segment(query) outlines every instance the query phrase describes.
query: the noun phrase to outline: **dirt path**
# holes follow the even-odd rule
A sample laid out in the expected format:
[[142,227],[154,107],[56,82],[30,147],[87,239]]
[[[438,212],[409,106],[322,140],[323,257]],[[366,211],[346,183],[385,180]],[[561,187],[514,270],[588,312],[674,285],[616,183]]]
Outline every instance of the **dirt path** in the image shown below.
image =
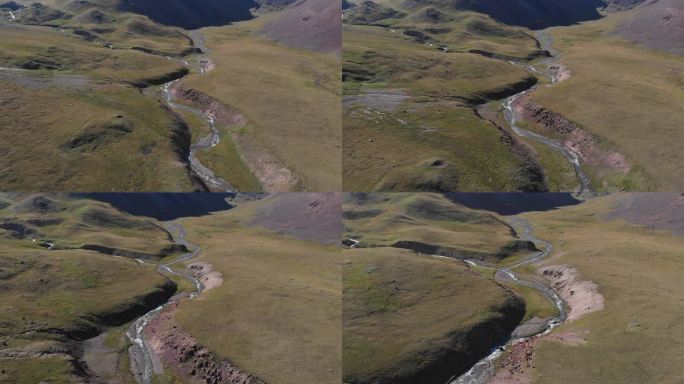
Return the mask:
[[[177,264],[187,261],[198,256],[200,248],[188,241],[185,237],[185,231],[182,225],[175,222],[168,222],[164,225],[173,238],[174,243],[186,246],[189,252],[168,263],[157,266],[157,271],[166,276],[170,274],[187,279],[195,286],[195,291],[188,294],[182,294],[174,296],[166,303],[135,320],[128,328],[126,335],[132,343],[129,352],[131,364],[131,370],[137,382],[141,384],[150,384],[154,373],[161,373],[162,367],[144,336],[145,328],[153,318],[159,314],[162,309],[171,304],[186,298],[192,299],[198,295],[204,290],[204,286],[199,279],[189,273],[181,272],[172,268]],[[138,263],[146,262],[137,258]]]
[[[546,319],[534,318],[518,326],[514,331],[510,340],[504,345],[496,347],[491,354],[479,361],[467,372],[456,378],[449,380],[447,384],[488,384],[496,377],[496,362],[506,349],[511,348],[524,350],[532,339],[548,333],[567,319],[566,302],[552,287],[535,280],[530,279],[517,274],[514,270],[521,266],[538,262],[550,255],[554,249],[551,243],[537,238],[533,235],[531,224],[526,220],[519,217],[511,217],[507,221],[518,233],[520,240],[533,242],[543,247],[542,251],[531,253],[518,262],[502,268],[497,268],[494,277],[496,281],[515,284],[535,289],[550,301],[558,312],[557,316]],[[482,265],[478,260],[465,260],[468,264],[482,268],[495,269]]]
[[[507,98],[502,105],[504,109],[504,117],[513,132],[521,137],[530,139],[548,147],[554,151],[562,155],[572,166],[579,184],[576,190],[577,195],[592,196],[594,193],[591,186],[591,180],[583,170],[579,154],[573,150],[556,141],[536,133],[529,131],[518,126],[517,122],[521,120],[520,116],[513,106],[515,105],[518,100],[536,89],[536,86]],[[540,31],[536,33],[536,37],[540,44],[540,49],[548,51],[551,55],[551,57],[535,65],[525,66],[525,70],[535,75],[544,74],[550,78],[551,82],[545,86],[550,87],[567,78],[569,73],[564,66],[551,65],[561,58],[561,54],[551,46],[553,42],[551,35],[545,31]],[[508,61],[513,65],[522,65],[512,61]],[[544,67],[543,71],[537,69],[541,66]]]

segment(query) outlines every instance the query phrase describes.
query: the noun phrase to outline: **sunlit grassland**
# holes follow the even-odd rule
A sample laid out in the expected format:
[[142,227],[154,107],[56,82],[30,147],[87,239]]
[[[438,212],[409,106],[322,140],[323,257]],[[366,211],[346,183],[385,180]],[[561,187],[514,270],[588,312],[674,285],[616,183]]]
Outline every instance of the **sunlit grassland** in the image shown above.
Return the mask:
[[[4,190],[128,191],[193,190],[186,169],[177,152],[179,148],[173,141],[175,123],[157,101],[124,84],[163,76],[178,69],[179,65],[163,58],[129,50],[110,50],[46,27],[0,25],[0,33],[9,38],[0,40],[0,66],[12,67],[19,63],[35,59],[53,61],[60,65],[59,69],[51,71],[7,71],[0,81],[5,92],[0,95],[2,104],[0,140],[3,144],[1,181]],[[129,132],[106,128],[110,124],[118,124],[117,117],[126,121]],[[71,148],[68,143],[80,138],[93,141],[81,148]]]
[[223,282],[220,286],[205,292],[197,299],[182,304],[176,317],[181,326],[220,358],[227,359],[244,371],[251,373],[270,383],[338,383],[340,375],[341,312],[340,303],[341,267],[338,248],[294,239],[258,228],[242,226],[250,216],[250,203],[230,211],[199,218],[190,218],[181,220],[188,232],[188,237],[203,249],[197,260],[210,263],[213,269],[221,273]]
[[365,248],[344,251],[343,287],[343,379],[352,382],[365,382],[379,376],[395,377],[441,358],[445,350],[468,352],[467,332],[485,320],[499,316],[497,310],[506,300],[506,293],[490,280],[472,272],[460,261],[434,258],[409,251],[390,248]]
[[[396,107],[380,112],[350,100],[343,110],[343,183],[345,191],[373,190],[378,191],[462,190],[466,191],[508,191],[517,189],[514,178],[522,162],[501,139],[501,132],[491,124],[478,118],[464,100],[486,100],[492,94],[509,90],[515,84],[523,81],[529,76],[526,72],[505,62],[468,53],[446,53],[426,44],[419,44],[398,30],[371,26],[345,25],[343,29],[344,89],[346,95],[362,95],[366,93],[398,92],[407,96]],[[433,167],[429,163],[439,159],[445,166]]]
[[363,212],[374,213],[373,217],[345,220],[347,235],[359,238],[362,246],[388,246],[400,240],[413,241],[468,251],[487,252],[494,254],[513,240],[509,227],[486,213],[475,211],[451,202],[442,196],[435,194],[416,194],[400,193],[383,195],[387,200],[383,202],[375,202],[367,205],[348,202],[343,206],[348,215],[355,213],[360,216]]
[[621,16],[616,15],[597,22],[585,23],[579,26],[553,29],[555,47],[564,54],[561,63],[566,64],[572,72],[572,78],[551,88],[540,88],[532,96],[543,105],[578,123],[590,132],[604,139],[610,147],[625,155],[636,169],[636,174],[624,182],[618,180],[612,182],[618,185],[626,183],[630,189],[647,190],[675,190],[681,187],[683,178],[681,142],[684,142],[684,112],[681,102],[684,98],[684,58],[642,48],[622,40],[612,32]]
[[[268,41],[258,35],[262,21],[258,20],[216,28],[206,28],[207,46],[211,50],[210,57],[216,64],[215,69],[201,76],[192,76],[185,81],[188,86],[204,92],[239,111],[247,120],[251,128],[242,133],[280,160],[285,167],[292,170],[302,181],[302,188],[308,190],[340,190],[340,146],[341,134],[340,123],[339,58],[333,55],[294,49]],[[224,161],[229,168],[231,162]]]
[[607,221],[605,217],[620,196],[590,200],[578,206],[542,213],[526,214],[535,228],[537,237],[552,241],[557,249],[546,263],[552,265],[565,264],[577,268],[583,278],[596,282],[605,300],[605,309],[588,315],[558,328],[555,332],[588,332],[586,344],[575,346],[553,342],[541,342],[536,349],[534,383],[562,382],[567,383],[598,382],[607,383],[643,382],[678,383],[683,372],[678,360],[684,351],[681,340],[684,330],[679,319],[683,317],[681,298],[683,294],[680,273],[684,262],[680,251],[684,243],[684,239],[663,231],[656,231],[618,221]]

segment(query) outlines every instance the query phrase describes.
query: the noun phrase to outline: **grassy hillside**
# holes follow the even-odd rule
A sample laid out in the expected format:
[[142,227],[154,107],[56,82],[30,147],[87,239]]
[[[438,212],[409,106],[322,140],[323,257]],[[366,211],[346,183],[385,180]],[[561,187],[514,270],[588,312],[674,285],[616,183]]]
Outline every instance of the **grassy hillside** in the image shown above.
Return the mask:
[[[534,161],[506,134],[490,123],[479,118],[472,107],[514,93],[532,85],[536,80],[521,69],[510,65],[506,60],[528,60],[539,54],[534,40],[521,29],[499,24],[482,14],[454,10],[444,5],[436,4],[421,5],[386,1],[350,3],[345,12],[343,48],[344,129],[343,152],[343,183],[345,191],[488,191],[537,190],[545,188],[543,177],[535,169]],[[498,60],[491,56],[507,59]]]
[[[598,18],[595,8],[603,4],[591,1],[573,3],[570,10],[561,11],[566,3],[547,9],[534,0],[510,3],[453,1],[405,2],[388,0],[346,2],[343,76],[345,94],[343,116],[345,135],[343,153],[345,190],[403,191],[572,190],[577,182],[566,160],[538,143],[519,140],[502,118],[500,101],[507,95],[533,85],[521,83],[528,74],[519,66],[511,67],[509,60],[522,64],[542,56],[529,30],[510,26],[546,23],[565,25],[575,21]],[[669,141],[677,142],[682,114],[676,103],[681,99],[681,58],[649,50],[626,41],[620,35],[646,46],[677,52],[679,7],[668,2],[641,5],[636,1],[611,1],[605,18],[569,27],[555,27],[553,47],[561,53],[560,63],[568,68],[563,81],[552,87],[539,87],[531,96],[544,109],[533,112],[545,124],[557,124],[551,128],[520,122],[524,128],[555,137],[582,153],[583,165],[597,191],[634,190],[677,190],[679,148]],[[563,124],[583,129],[563,136]],[[640,134],[648,126],[649,135]],[[471,110],[479,105],[477,115]]]
[[517,242],[510,227],[494,215],[480,211],[471,210],[448,200],[442,196],[434,194],[411,194],[407,193],[393,194],[367,194],[351,195],[344,206],[346,236],[356,238],[362,247],[376,247],[389,246],[421,250],[427,250],[433,248],[432,252],[451,257],[480,259],[495,263],[500,259],[510,256],[526,248],[528,245]]
[[[104,204],[85,200],[74,200],[58,195],[43,196],[5,195],[0,213],[0,306],[3,314],[0,323],[0,381],[22,383],[50,382],[57,383],[81,382],[84,376],[84,365],[75,357],[81,354],[79,342],[95,336],[109,327],[124,324],[165,301],[176,289],[176,284],[158,274],[153,267],[140,264],[133,260],[114,256],[93,250],[46,248],[42,241],[49,239],[57,245],[64,246],[86,242],[151,251],[160,246],[167,246],[171,243],[152,222],[131,217]],[[126,348],[124,344],[119,351],[125,354]],[[120,369],[127,369],[125,364]]]
[[[189,145],[189,133],[185,125],[161,106],[155,98],[143,95],[138,88],[161,83],[183,75],[186,70],[176,62],[165,59],[164,55],[177,56],[191,48],[191,41],[177,29],[163,28],[142,17],[89,6],[82,9],[60,3],[64,16],[58,20],[30,19],[29,15],[45,13],[47,8],[25,8],[17,11],[17,20],[8,21],[3,13],[0,25],[0,67],[22,70],[1,70],[0,81],[8,92],[2,93],[2,141],[6,144],[3,153],[3,173],[0,178],[4,190],[62,190],[103,191],[195,190],[183,162]],[[111,12],[111,16],[90,20],[84,16],[99,9]]]
[[150,259],[159,259],[180,251],[172,242],[168,233],[152,220],[138,218],[124,213],[113,208],[107,204],[86,199],[71,199],[66,195],[18,195],[12,203],[1,211],[0,228],[4,229],[6,237],[20,239],[47,247],[51,244],[54,249],[65,249],[88,248],[123,256]]
[[[104,0],[89,2],[71,0],[36,3],[22,0],[20,9],[11,4],[0,9],[0,81],[9,92],[3,93],[0,125],[12,128],[23,127],[21,136],[11,129],[4,130],[6,172],[0,175],[0,183],[8,190],[146,191],[190,191],[204,188],[188,170],[187,159],[190,145],[209,131],[206,123],[190,113],[175,113],[161,101],[156,86],[189,74],[189,67],[201,66],[208,74],[191,78],[181,84],[189,100],[178,100],[207,109],[206,101],[220,126],[221,143],[205,151],[198,151],[197,158],[241,191],[340,190],[339,48],[340,30],[332,21],[339,17],[339,8],[331,1],[310,1],[292,5],[282,2],[265,7],[255,21],[232,25],[228,22],[251,19],[250,8],[258,6],[252,2],[219,5],[208,2],[192,4],[179,0],[161,7],[157,3]],[[207,30],[206,41],[198,34],[161,23],[191,27],[225,25]],[[211,57],[198,64],[199,46]],[[297,23],[296,34],[286,27],[288,22]]]
[[[516,252],[508,249],[515,241],[511,228],[489,213],[467,209],[439,195],[425,194],[351,194],[344,205],[346,237],[358,240],[356,248],[343,250],[343,379],[350,383],[443,383],[452,376],[466,371],[475,361],[489,353],[492,346],[506,338],[525,316],[526,304],[520,297],[492,280],[492,274],[483,269],[470,267],[458,259],[468,258],[479,259],[494,265],[503,258],[515,256]],[[539,309],[538,303],[532,302],[531,310]],[[525,292],[524,297],[534,297]]]
[[[276,218],[272,221],[267,218],[276,216],[262,213],[274,203],[279,209],[296,208],[313,216],[309,220],[309,228],[326,227],[326,215],[308,205],[316,200],[325,205],[324,198],[306,194],[311,200],[304,202],[296,195],[286,195],[243,204],[229,211],[198,218],[183,219],[189,238],[203,249],[197,262],[209,263],[213,271],[220,273],[222,280],[221,284],[203,293],[198,299],[181,303],[176,316],[179,326],[221,359],[226,359],[244,371],[256,376],[269,383],[339,383],[340,371],[340,281],[341,269],[338,246],[297,239],[308,238],[306,230],[278,234],[276,227],[287,228],[291,225]],[[262,222],[250,224],[258,216]],[[265,224],[273,229],[267,230]]]
[[[585,341],[578,345],[543,339],[537,344],[531,377],[533,383],[568,383],[597,382],[606,383],[643,382],[678,383],[683,371],[676,361],[682,351],[680,318],[684,315],[679,299],[683,293],[679,275],[684,261],[680,256],[684,239],[664,230],[652,230],[644,226],[631,224],[615,216],[613,209],[620,208],[620,215],[632,216],[629,211],[640,212],[639,204],[648,207],[652,200],[647,196],[634,200],[635,205],[625,211],[624,204],[631,196],[618,195],[592,200],[575,207],[542,213],[526,214],[539,237],[553,242],[556,247],[555,255],[544,264],[567,265],[577,268],[583,278],[596,282],[605,300],[605,309],[585,316],[555,330],[554,335],[582,334]],[[674,198],[659,207],[659,212],[681,211],[681,206]],[[678,222],[662,220],[665,228]]]
[[[225,127],[226,136],[232,138],[240,154],[266,190],[282,190],[340,191],[340,138],[339,107],[340,103],[339,80],[339,60],[335,55],[288,47],[268,40],[262,34],[262,28],[278,14],[270,14],[249,22],[239,23],[230,26],[205,29],[206,43],[211,50],[210,58],[216,64],[215,69],[202,76],[191,76],[184,84],[206,94],[239,113],[246,121],[246,125]],[[259,163],[271,158],[276,168],[288,169],[294,176],[291,180],[279,180],[272,170],[259,170]],[[224,172],[230,176],[232,166],[228,165]]]
[[525,307],[520,300],[491,281],[473,272],[463,264],[450,260],[438,259],[404,250],[385,248],[369,249],[344,250],[343,287],[343,381],[350,383],[442,383],[455,374],[462,372],[479,357],[487,353],[491,345],[505,336],[515,326],[522,316]]
[[681,149],[677,143],[682,141],[680,128],[684,122],[681,106],[684,62],[680,57],[641,48],[625,41],[616,34],[615,29],[629,18],[631,14],[615,14],[603,20],[584,24],[580,26],[554,29],[555,47],[564,54],[561,60],[572,72],[571,78],[551,88],[541,88],[532,95],[534,99],[549,109],[577,123],[599,138],[600,147],[621,152],[631,163],[631,171],[625,175],[601,175],[600,167],[591,171],[596,178],[599,189],[656,190],[676,190],[681,188]]

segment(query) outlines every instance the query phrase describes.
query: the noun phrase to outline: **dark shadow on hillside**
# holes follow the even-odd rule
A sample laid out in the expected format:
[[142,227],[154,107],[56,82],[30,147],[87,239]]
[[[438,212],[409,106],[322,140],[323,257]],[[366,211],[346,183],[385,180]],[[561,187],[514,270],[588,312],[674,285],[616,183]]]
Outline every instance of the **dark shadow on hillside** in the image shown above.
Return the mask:
[[455,202],[466,206],[472,209],[481,209],[495,212],[502,215],[513,215],[525,212],[534,211],[545,211],[567,206],[575,205],[582,202],[578,200],[569,193],[448,193],[444,196]]
[[226,25],[235,22],[254,19],[251,9],[258,8],[259,4],[252,0],[122,0],[119,5],[120,10],[142,14],[162,24],[180,27],[187,29],[197,29],[202,27]]
[[200,216],[213,212],[231,209],[233,206],[225,200],[235,195],[228,193],[75,193],[70,196],[88,198],[109,203],[116,208],[131,214],[151,217],[162,221],[173,220],[181,217]]
[[606,4],[601,0],[484,0],[464,1],[458,3],[457,8],[471,10],[489,15],[496,20],[507,24],[523,26],[533,29],[541,29],[553,26],[571,25],[584,21],[602,18],[596,8],[603,8]]

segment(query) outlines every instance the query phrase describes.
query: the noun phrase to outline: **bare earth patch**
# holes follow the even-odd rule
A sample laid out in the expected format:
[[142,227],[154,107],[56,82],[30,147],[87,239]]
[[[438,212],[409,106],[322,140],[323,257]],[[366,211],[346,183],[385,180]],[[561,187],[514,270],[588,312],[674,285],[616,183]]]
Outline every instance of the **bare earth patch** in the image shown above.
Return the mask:
[[569,69],[565,65],[561,64],[553,64],[549,66],[550,73],[554,78],[557,83],[567,80],[571,77],[571,73]]
[[120,351],[106,345],[107,333],[103,333],[96,337],[86,340],[83,344],[84,353],[83,358],[90,370],[96,375],[92,380],[95,384],[104,383],[119,384],[125,382],[118,371],[121,356]]
[[411,97],[403,90],[398,89],[394,90],[389,89],[377,90],[372,90],[368,89],[356,95],[343,96],[343,105],[347,107],[352,107],[356,105],[360,105],[384,112],[396,112],[400,105],[407,101]]
[[339,244],[344,228],[342,217],[342,195],[338,193],[284,193],[274,196],[270,205],[266,205],[258,211],[250,225],[259,225],[270,230],[300,239],[314,241],[324,244]]
[[526,384],[530,382],[528,370],[533,367],[534,353],[534,348],[538,339],[535,337],[512,345],[498,363],[499,367],[496,374],[489,384]]
[[610,219],[624,219],[631,223],[653,229],[664,230],[669,231],[680,236],[684,236],[684,193],[668,192],[654,192],[652,193],[640,193],[625,195],[620,198],[616,207],[611,213],[606,216]]
[[575,269],[566,265],[558,266],[546,266],[539,269],[540,273],[544,275],[552,284],[553,289],[564,299],[570,308],[567,321],[572,321],[577,319],[586,314],[604,309],[604,298],[598,291],[598,285],[594,282],[583,280],[581,278]]
[[193,273],[200,281],[203,285],[205,291],[215,288],[221,285],[223,282],[222,274],[218,271],[214,271],[211,264],[203,262],[195,262],[191,264],[190,263],[189,267]]

